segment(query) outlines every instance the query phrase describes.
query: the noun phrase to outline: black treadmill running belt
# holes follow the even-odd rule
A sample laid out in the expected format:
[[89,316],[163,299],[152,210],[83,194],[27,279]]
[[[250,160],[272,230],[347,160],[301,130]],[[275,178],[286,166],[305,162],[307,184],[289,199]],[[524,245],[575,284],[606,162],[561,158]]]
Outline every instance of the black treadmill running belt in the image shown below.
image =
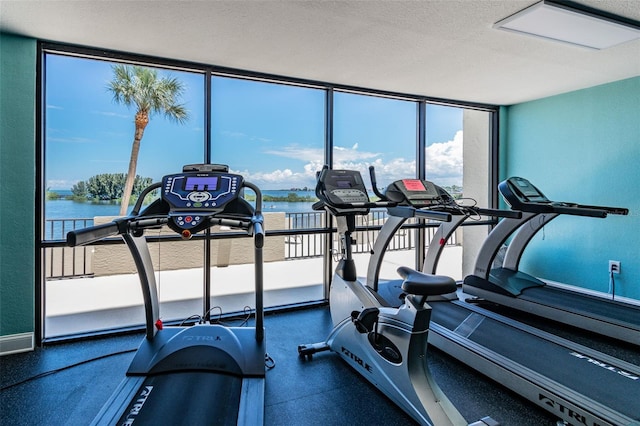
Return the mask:
[[[460,327],[465,331],[458,334],[494,352],[510,359],[525,367],[541,374],[566,387],[577,390],[584,395],[636,420],[640,420],[640,405],[637,400],[640,393],[640,379],[607,365],[599,360],[594,360],[563,346],[489,318],[485,317],[479,324],[477,318],[473,318],[474,327],[470,335],[467,327]],[[430,303],[433,309],[431,321],[436,323],[452,331],[456,330],[468,317],[479,315],[463,307],[449,302]]]
[[242,379],[235,376],[204,372],[182,372],[149,377],[145,380],[136,397],[129,405],[117,425],[236,425],[238,417],[242,383]]
[[587,316],[626,323],[635,328],[640,328],[640,307],[636,307],[597,297],[548,286],[531,288],[524,290],[520,297],[529,301],[549,306],[553,306],[561,310],[568,310],[577,312]]

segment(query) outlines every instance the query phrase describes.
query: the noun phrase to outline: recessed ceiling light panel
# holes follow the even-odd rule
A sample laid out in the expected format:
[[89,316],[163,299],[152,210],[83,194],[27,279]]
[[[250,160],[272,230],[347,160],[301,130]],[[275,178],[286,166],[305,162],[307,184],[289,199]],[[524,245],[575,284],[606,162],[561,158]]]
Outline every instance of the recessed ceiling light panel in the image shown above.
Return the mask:
[[640,27],[627,22],[617,21],[608,16],[600,16],[594,13],[573,8],[563,4],[543,0],[494,24],[493,28],[526,34],[595,49],[603,49],[640,38]]

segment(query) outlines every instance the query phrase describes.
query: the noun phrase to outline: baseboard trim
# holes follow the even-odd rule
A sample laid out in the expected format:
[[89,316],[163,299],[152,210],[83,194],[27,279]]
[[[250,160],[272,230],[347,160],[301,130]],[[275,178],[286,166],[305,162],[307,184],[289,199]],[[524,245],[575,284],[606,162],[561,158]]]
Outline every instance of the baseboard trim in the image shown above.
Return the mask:
[[556,287],[567,290],[572,291],[578,292],[608,300],[615,300],[624,303],[640,307],[640,300],[616,295],[614,298],[610,293],[606,293],[599,291],[584,288],[545,279],[539,278],[547,284]]
[[0,336],[0,356],[23,352],[32,351],[35,347],[34,333],[19,333],[21,334],[16,334],[4,336]]

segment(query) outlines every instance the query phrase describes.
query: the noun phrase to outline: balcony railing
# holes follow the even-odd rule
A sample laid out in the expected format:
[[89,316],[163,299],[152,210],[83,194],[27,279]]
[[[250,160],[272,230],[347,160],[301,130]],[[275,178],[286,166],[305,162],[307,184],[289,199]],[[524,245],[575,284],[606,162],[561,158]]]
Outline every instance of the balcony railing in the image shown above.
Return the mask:
[[[48,219],[45,223],[44,247],[45,265],[45,278],[50,279],[62,279],[93,276],[93,254],[94,248],[90,246],[68,247],[62,242],[68,231],[93,225],[93,218],[80,218],[78,219]],[[277,231],[278,235],[269,238],[284,238],[284,252],[282,256],[282,260],[292,260],[306,258],[321,257],[325,250],[325,239],[322,231],[325,227],[326,215],[321,212],[306,212],[302,213],[285,213],[285,229]],[[364,253],[371,250],[387,215],[386,211],[380,210],[372,210],[368,216],[359,216],[356,225],[354,253]],[[396,234],[387,249],[391,251],[408,250],[415,248],[415,234],[412,229],[400,229]],[[427,228],[427,241],[431,240],[436,230],[435,225]],[[455,232],[446,245],[458,245]],[[334,240],[334,247],[339,247],[338,242]]]
[[[93,275],[91,263],[91,247],[67,247],[62,244],[55,247],[48,247],[44,249],[45,278],[50,279],[57,279],[79,277],[84,277]],[[78,218],[66,219],[50,219],[45,221],[44,236],[44,241],[61,240],[65,239],[66,233],[72,230],[84,228],[93,225],[93,218]]]

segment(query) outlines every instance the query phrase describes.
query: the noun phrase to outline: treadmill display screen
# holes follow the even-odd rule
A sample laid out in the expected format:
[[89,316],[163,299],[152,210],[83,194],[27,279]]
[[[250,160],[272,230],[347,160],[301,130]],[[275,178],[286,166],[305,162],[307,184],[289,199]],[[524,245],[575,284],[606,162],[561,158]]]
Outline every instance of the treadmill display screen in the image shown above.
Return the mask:
[[406,179],[402,181],[407,191],[426,191],[426,189],[422,181],[417,179]]
[[543,196],[536,188],[531,185],[529,181],[522,179],[515,180],[523,195],[534,198]]
[[218,176],[208,176],[204,177],[187,177],[184,190],[189,191],[212,191],[217,189],[218,181]]

